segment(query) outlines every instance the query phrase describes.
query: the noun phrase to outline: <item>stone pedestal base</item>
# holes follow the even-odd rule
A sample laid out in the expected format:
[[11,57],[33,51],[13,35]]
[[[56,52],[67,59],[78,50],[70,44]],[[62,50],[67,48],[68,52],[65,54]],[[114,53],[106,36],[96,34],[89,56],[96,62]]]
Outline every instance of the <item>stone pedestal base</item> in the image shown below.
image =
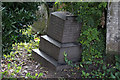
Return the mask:
[[39,50],[40,50],[46,53],[46,55],[47,55],[53,58],[57,61],[59,62],[57,63],[64,64],[65,64],[64,57],[64,51],[67,55],[67,58],[72,61],[75,62],[80,61],[81,55],[82,50],[80,44],[76,43],[61,43],[57,41],[46,35],[42,36],[41,35],[40,42]]
[[47,55],[45,55],[47,54],[43,52],[38,49],[33,49],[32,54],[33,52],[32,57],[34,57],[34,59],[38,62],[40,62],[42,66],[49,68],[50,70],[57,71],[61,71],[63,69],[67,68],[71,68],[71,66],[64,64],[65,65],[60,64],[54,59],[51,57]]
[[82,24],[78,22],[77,23],[76,16],[73,16],[71,13],[67,12],[60,12],[62,11],[58,12],[51,13],[50,21],[49,26],[47,31],[47,35],[41,36],[40,40],[39,49],[33,49],[33,55],[37,61],[41,62],[44,66],[51,68],[53,68],[55,70],[59,70],[63,68],[65,68],[65,66],[67,66],[65,61],[64,60],[64,53],[68,54],[67,55],[68,60],[69,60],[75,63],[80,61],[82,59],[80,59],[81,57],[82,49],[81,45],[77,42],[77,40],[79,37],[80,32]]
[[46,35],[42,36],[41,36],[40,40],[40,44],[39,49],[33,49],[33,53],[32,51],[33,54],[32,54],[34,58],[36,61],[41,63],[42,65],[43,66],[48,67],[53,70],[58,71],[66,68],[70,68],[64,60],[64,52],[66,52],[68,60],[70,60],[74,62],[75,63],[80,62],[81,55],[82,49],[81,50],[81,45],[77,43],[61,43],[57,41]]

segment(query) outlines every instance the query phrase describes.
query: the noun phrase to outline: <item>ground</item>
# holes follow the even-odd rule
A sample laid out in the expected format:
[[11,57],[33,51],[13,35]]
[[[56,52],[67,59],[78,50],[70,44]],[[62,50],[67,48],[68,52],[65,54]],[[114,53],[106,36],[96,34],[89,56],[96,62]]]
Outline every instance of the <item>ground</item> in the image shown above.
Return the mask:
[[[40,39],[41,38],[37,37],[36,38],[35,37],[33,41],[32,39],[29,43],[24,43],[14,44],[13,47],[13,51],[9,54],[11,55],[3,55],[3,59],[1,61],[1,65],[0,72],[2,72],[3,76],[3,78],[13,77],[16,78],[45,78],[43,79],[49,78],[89,78],[87,77],[92,78],[99,78],[108,77],[112,77],[116,78],[115,77],[112,72],[110,73],[111,70],[113,70],[117,73],[119,73],[119,71],[116,66],[116,69],[115,66],[108,64],[105,63],[105,66],[104,63],[100,62],[100,60],[95,60],[101,63],[99,64],[93,61],[92,63],[88,65],[89,64],[83,64],[84,67],[83,67],[79,64],[80,67],[79,68],[75,67],[67,68],[69,69],[64,69],[60,71],[56,71],[52,70],[51,69],[47,67],[44,67],[40,64],[44,62],[39,63],[35,61],[33,57],[31,57],[32,53],[32,49],[38,48],[39,47],[39,43]],[[40,75],[40,77],[37,76]],[[65,79],[61,79],[63,80]],[[119,68],[119,65],[118,66]]]
[[[80,78],[81,74],[80,76],[81,73],[79,69],[74,68],[70,68],[59,71],[54,71],[49,69],[49,68],[41,66],[41,64],[35,61],[34,58],[31,57],[31,54],[33,53],[29,53],[26,48],[22,47],[22,49],[18,50],[19,49],[15,48],[17,52],[16,53],[14,56],[14,57],[2,59],[1,62],[3,63],[1,64],[2,68],[1,71],[3,72],[7,70],[8,70],[8,72],[8,74],[3,76],[5,77],[3,78],[10,77],[11,73],[14,73],[14,77],[17,78],[25,77],[27,78],[26,74],[29,73],[32,75],[35,75],[36,73],[40,74],[38,73],[43,73],[41,77],[39,78],[63,78],[61,77],[68,78]],[[21,66],[21,70],[17,73],[15,71],[13,67],[14,67],[14,64],[17,64],[17,66]],[[8,65],[9,63],[11,64],[9,69],[8,69]],[[16,47],[18,47],[17,45]]]
[[[1,65],[0,72],[2,72],[3,76],[3,78],[10,78],[8,77],[21,78],[44,78],[42,79],[51,78],[59,78],[63,80],[65,80],[62,78],[73,78],[71,79],[76,78],[97,78],[110,77],[110,71],[113,70],[117,73],[120,72],[115,70],[118,70],[117,67],[112,66],[114,65],[106,64],[104,65],[102,62],[100,67],[100,64],[96,64],[95,62],[92,62],[92,64],[83,64],[82,67],[80,63],[79,66],[81,67],[73,67],[66,69],[64,69],[60,71],[55,71],[47,67],[44,67],[40,64],[44,62],[39,63],[35,61],[33,57],[31,56],[32,54],[31,50],[35,48],[38,48],[38,42],[32,41],[32,42],[30,41],[29,43],[25,43],[15,44],[13,48],[14,51],[9,54],[11,55],[3,55],[3,59],[1,61]],[[115,79],[114,73],[111,72],[111,77],[114,77]],[[35,40],[40,40],[36,38],[35,38]],[[95,61],[99,61],[101,60],[97,60]],[[40,77],[37,76],[40,75]],[[4,80],[6,79],[2,79]]]

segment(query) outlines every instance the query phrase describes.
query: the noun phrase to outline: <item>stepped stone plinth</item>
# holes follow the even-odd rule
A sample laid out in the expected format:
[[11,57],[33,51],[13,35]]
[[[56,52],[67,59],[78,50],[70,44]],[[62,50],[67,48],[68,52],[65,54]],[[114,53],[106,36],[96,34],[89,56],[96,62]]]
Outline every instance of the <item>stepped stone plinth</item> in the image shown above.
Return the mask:
[[40,50],[44,51],[45,53],[53,58],[57,61],[58,61],[59,64],[65,64],[64,57],[64,55],[63,55],[65,51],[68,55],[68,59],[74,61],[80,61],[81,49],[80,44],[74,43],[67,43],[61,44],[63,43],[58,42],[46,35],[45,36],[41,36],[40,46]]
[[81,28],[81,24],[76,21],[76,16],[73,16],[71,13],[67,12],[53,12],[50,17],[50,21],[47,32],[47,35],[44,35],[40,37],[39,49],[33,49],[33,55],[37,61],[41,62],[44,65],[42,66],[47,66],[49,68],[53,68],[55,70],[59,70],[65,68],[65,66],[67,66],[65,61],[64,60],[64,52],[67,53],[67,58],[75,63],[80,61],[81,57],[82,48],[80,44],[80,43],[77,42],[77,41],[79,37]]

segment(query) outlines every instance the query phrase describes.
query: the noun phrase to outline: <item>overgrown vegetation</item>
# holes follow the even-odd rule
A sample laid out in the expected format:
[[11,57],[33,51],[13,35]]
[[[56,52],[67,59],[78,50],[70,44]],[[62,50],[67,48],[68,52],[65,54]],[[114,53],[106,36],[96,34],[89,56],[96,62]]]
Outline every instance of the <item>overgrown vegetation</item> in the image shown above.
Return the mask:
[[[82,49],[83,47],[82,54],[82,60],[80,64],[81,65],[73,65],[73,63],[66,58],[67,54],[68,53],[64,53],[65,59],[66,62],[70,65],[76,67],[84,67],[87,69],[81,71],[82,75],[82,77],[87,78],[115,78],[120,79],[120,74],[118,66],[120,66],[119,62],[118,61],[118,57],[120,58],[118,54],[115,58],[116,60],[117,58],[115,66],[114,64],[106,64],[104,60],[105,56],[105,42],[106,28],[105,23],[107,7],[107,3],[105,2],[87,2],[83,3],[81,2],[77,3],[73,2],[68,2],[70,3],[63,3],[66,5],[60,10],[65,10],[70,12],[78,16],[77,18],[78,22],[80,22],[82,23],[82,27],[80,37],[78,41],[82,44]],[[96,68],[97,66],[97,70],[92,70],[91,72],[87,72],[88,68],[92,63],[93,66],[94,64]]]
[[[104,55],[105,51],[105,36],[106,30],[104,29],[106,29],[104,25],[105,25],[105,13],[106,9],[107,3],[103,2],[105,3],[88,2],[84,3],[80,2],[78,3],[64,3],[67,5],[63,8],[68,11],[69,11],[75,15],[78,15],[77,20],[82,23],[82,27],[80,36],[79,41],[82,45],[83,49],[82,57],[82,61],[92,61],[97,59],[95,58],[100,58],[103,53]],[[102,19],[103,17],[104,19]]]
[[25,35],[22,30],[26,30],[28,27],[29,24],[30,26],[33,22],[33,21],[37,20],[36,16],[35,14],[38,9],[38,5],[40,5],[40,3],[30,2],[18,2],[20,3],[16,2],[3,2],[2,5],[3,9],[2,10],[2,33],[3,31],[2,36],[3,34],[2,38],[3,37],[2,39],[3,43],[2,41],[3,45],[3,54],[8,54],[10,53],[12,48],[12,44],[17,43],[24,42],[28,42],[32,39],[34,38],[32,36],[27,34]]
[[[21,78],[23,77],[21,76],[17,76],[20,75],[21,75],[21,71],[24,64],[25,64],[24,60],[23,62],[21,62],[18,60],[20,56],[21,57],[24,59],[25,56],[29,58],[27,59],[32,59],[31,54],[32,56],[31,52],[32,54],[32,49],[38,48],[40,39],[39,40],[39,36],[38,38],[36,33],[34,36],[33,34],[34,40],[30,40],[27,44],[26,42],[24,43],[21,42],[19,43],[12,44],[12,52],[11,50],[10,54],[5,54],[3,55],[3,59],[2,59],[3,61],[1,67],[2,65],[2,72],[1,70],[3,80],[5,78],[15,78],[13,79],[18,78],[22,77]],[[35,73],[35,75],[32,75],[32,74],[28,72],[25,76],[25,78],[31,78],[33,79],[41,77],[43,75],[42,71],[41,73]],[[32,28],[31,26],[27,26],[29,27],[28,29],[23,31],[23,34],[27,35],[26,34],[32,35]],[[27,55],[25,55],[24,57],[23,52],[21,54],[21,51],[23,51],[26,52],[23,50],[26,50]]]
[[[62,3],[58,3],[56,2],[54,6],[64,4],[58,10],[68,11],[72,13],[77,16],[77,20],[82,23],[82,28],[81,32],[80,37],[78,40],[78,42],[82,44],[82,49],[83,47],[82,54],[82,62],[81,60],[80,64],[73,64],[72,61],[68,60],[66,55],[70,53],[64,53],[66,63],[71,66],[77,68],[75,69],[79,69],[81,73],[82,74],[81,77],[84,78],[115,78],[119,80],[120,78],[120,55],[116,55],[115,58],[115,64],[109,64],[104,61],[105,55],[105,45],[106,39],[105,41],[106,33],[105,18],[106,20],[107,3],[105,2],[86,2],[84,3],[80,2],[74,3],[76,2]],[[1,73],[6,76],[13,77],[14,77],[15,74],[18,74],[21,69],[21,66],[16,64],[12,64],[11,62],[16,61],[16,62],[18,61],[14,58],[16,54],[23,55],[17,52],[18,49],[20,51],[23,47],[30,53],[33,48],[38,48],[39,40],[39,38],[31,35],[31,26],[29,26],[35,20],[36,20],[34,13],[37,9],[38,3],[3,3],[3,17],[2,15],[3,21],[3,52],[6,53],[10,53],[9,55],[5,55],[4,53],[4,59],[6,59],[7,70],[6,70]],[[37,73],[34,75],[29,74],[31,73],[27,73],[26,76],[28,78],[38,78],[44,74],[42,73]],[[35,42],[32,40],[31,39],[37,40]],[[13,69],[13,70],[11,73],[10,70]],[[92,67],[92,69],[88,69],[91,67]],[[22,43],[22,42],[26,42],[27,43]],[[83,69],[80,70],[82,67]],[[11,51],[12,49],[12,53]]]

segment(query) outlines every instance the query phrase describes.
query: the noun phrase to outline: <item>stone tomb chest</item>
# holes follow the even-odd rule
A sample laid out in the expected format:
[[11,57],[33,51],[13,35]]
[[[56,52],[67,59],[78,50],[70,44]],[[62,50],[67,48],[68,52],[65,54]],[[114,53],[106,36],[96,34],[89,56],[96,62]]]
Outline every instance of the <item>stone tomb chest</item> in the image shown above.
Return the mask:
[[75,42],[76,42],[80,34],[80,28],[81,24],[80,24],[75,20],[76,18],[76,16],[74,16],[67,12],[55,12],[51,14],[50,21],[47,33],[47,35],[56,40],[62,43]]
[[[68,56],[66,57],[70,60],[74,62],[76,62],[80,61],[82,49],[81,50],[81,46],[77,41],[77,40],[79,37],[81,28],[81,24],[76,21],[75,19],[76,17],[67,12],[53,12],[50,17],[50,22],[48,26],[47,35],[44,35],[40,37],[39,50],[34,49],[33,52],[36,54],[32,54],[37,57],[39,58],[35,58],[39,61],[42,61],[43,65],[49,66],[48,65],[50,64],[56,68],[56,70],[57,70],[59,66],[66,65],[65,61],[64,60],[64,52],[66,52]],[[44,61],[46,62],[43,62]]]

